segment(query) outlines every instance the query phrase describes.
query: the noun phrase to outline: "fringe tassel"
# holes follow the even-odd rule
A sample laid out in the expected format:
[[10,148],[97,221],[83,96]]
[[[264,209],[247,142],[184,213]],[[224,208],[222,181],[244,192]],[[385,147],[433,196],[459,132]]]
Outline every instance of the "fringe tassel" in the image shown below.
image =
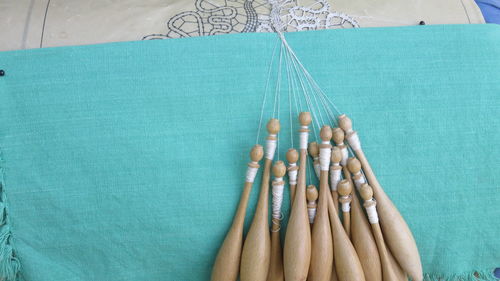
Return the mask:
[[493,274],[494,268],[489,270],[475,271],[460,274],[456,274],[449,276],[445,276],[438,274],[424,274],[424,281],[495,281],[499,280]]
[[6,196],[4,190],[5,187],[3,162],[2,153],[0,149],[0,281],[14,281],[18,280],[20,269],[20,263],[18,259],[15,254],[15,251],[12,246],[11,241],[12,236],[10,227],[9,222],[8,213],[6,203]]

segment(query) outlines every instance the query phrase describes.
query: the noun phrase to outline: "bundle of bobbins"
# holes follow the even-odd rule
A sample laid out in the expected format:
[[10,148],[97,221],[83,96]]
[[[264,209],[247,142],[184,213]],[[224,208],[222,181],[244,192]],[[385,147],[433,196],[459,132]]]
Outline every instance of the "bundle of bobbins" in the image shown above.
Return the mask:
[[[421,264],[417,246],[410,230],[399,212],[380,185],[362,149],[357,132],[353,130],[351,120],[345,115],[340,115],[334,124],[340,126],[332,129],[329,124],[324,125],[319,132],[320,143],[308,142],[312,117],[308,111],[299,114],[299,149],[291,148],[286,152],[287,167],[283,161],[274,161],[280,125],[278,119],[271,119],[267,125],[268,135],[265,146],[255,145],[251,150],[243,191],[233,221],[215,260],[212,272],[212,281],[247,281],[307,281],[325,280],[356,281],[371,280],[395,281],[412,279],[418,281],[423,279]],[[259,169],[261,158],[264,158],[261,187],[257,204],[250,228],[244,239],[243,224],[250,191]],[[290,210],[284,242],[280,238],[284,216],[281,211],[285,185],[290,187]],[[312,184],[307,185],[307,178],[311,174],[316,175],[319,181],[319,190]],[[269,215],[269,191],[272,185],[272,211]],[[307,168],[311,161],[313,169]],[[271,174],[274,178],[271,184]]]

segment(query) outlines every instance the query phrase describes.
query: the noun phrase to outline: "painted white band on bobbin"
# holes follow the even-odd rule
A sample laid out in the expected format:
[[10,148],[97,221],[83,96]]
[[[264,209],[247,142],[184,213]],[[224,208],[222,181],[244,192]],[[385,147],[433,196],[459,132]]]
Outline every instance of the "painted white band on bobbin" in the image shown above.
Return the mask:
[[[320,148],[320,152],[319,157],[321,171],[328,171],[329,169],[330,162],[331,158],[331,148]],[[323,142],[323,144],[329,144],[329,142]]]
[[359,191],[359,190],[364,183],[366,183],[366,180],[364,176],[362,174],[361,176],[356,178],[355,180],[355,184],[358,191]]
[[[253,167],[249,167],[247,168],[246,177],[246,182],[253,183],[257,173],[258,169],[259,168]],[[256,164],[258,163],[256,162],[252,162]]]
[[350,212],[350,203],[347,202],[345,203],[340,204],[342,205],[342,212],[346,213],[349,212]]
[[354,131],[353,133],[349,135],[348,140],[349,144],[354,151],[358,151],[361,149],[361,145],[358,134]]
[[[272,217],[276,219],[281,219],[281,207],[283,199],[283,195],[284,185],[273,185],[272,188]],[[279,178],[275,178],[274,182],[282,182],[283,178],[281,177]]]
[[[277,144],[277,140],[267,139],[266,142],[266,146],[265,157],[270,160],[271,160],[275,157],[274,156],[276,149]],[[274,135],[269,135],[272,136],[276,136]]]
[[374,204],[366,208],[366,210],[370,224],[375,224],[379,222],[378,214],[376,209],[376,205]]
[[348,156],[349,158],[347,146],[344,146],[341,150],[342,157],[341,161],[341,165],[345,167],[346,167]]
[[308,208],[309,221],[311,225],[313,223],[315,218],[316,212],[317,209],[315,208]]
[[[308,145],[308,132],[300,132],[299,135],[300,145],[300,149],[307,149]],[[301,127],[307,129],[307,126],[303,126]]]

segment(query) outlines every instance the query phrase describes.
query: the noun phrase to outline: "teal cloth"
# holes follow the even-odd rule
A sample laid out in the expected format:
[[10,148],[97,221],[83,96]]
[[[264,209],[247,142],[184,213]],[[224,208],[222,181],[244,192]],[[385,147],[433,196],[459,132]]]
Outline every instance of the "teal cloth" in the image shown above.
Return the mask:
[[[21,265],[20,278],[31,281],[86,280],[209,280],[212,263],[232,218],[242,188],[249,150],[255,141],[262,98],[273,48],[277,43],[276,34],[240,34],[225,36],[42,49],[0,53],[0,67],[6,74],[0,78],[0,146],[2,158],[3,194],[2,206],[8,215],[2,229],[0,271],[5,273],[17,258]],[[288,41],[318,83],[342,111],[350,114],[360,135],[366,154],[385,189],[406,219],[416,238],[427,279],[468,280],[476,270],[490,280],[493,268],[500,265],[499,209],[500,195],[500,101],[500,26],[468,25],[464,26],[427,26],[305,32],[287,34]],[[290,143],[287,104],[284,99],[281,114],[283,135],[279,147],[281,160]],[[257,183],[252,190],[246,223],[248,229],[258,193]],[[273,111],[269,106],[264,117],[268,119]]]

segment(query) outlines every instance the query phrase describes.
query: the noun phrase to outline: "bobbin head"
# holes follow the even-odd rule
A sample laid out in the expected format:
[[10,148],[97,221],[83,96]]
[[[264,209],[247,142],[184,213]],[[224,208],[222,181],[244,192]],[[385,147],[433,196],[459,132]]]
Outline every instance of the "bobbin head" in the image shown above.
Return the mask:
[[366,201],[367,200],[369,200],[373,198],[373,190],[371,186],[369,184],[365,183],[366,184],[362,184],[359,191],[360,192],[360,196]]
[[309,125],[312,121],[311,115],[310,112],[301,112],[299,115],[299,121],[302,126],[309,126]]
[[306,197],[308,201],[315,201],[317,200],[319,195],[318,192],[318,191],[314,185],[309,185],[306,190]]
[[254,162],[258,162],[262,159],[264,154],[263,147],[260,145],[256,144],[251,150],[250,155],[251,160]]
[[283,161],[276,161],[273,166],[272,170],[275,177],[279,178],[284,176],[286,172],[286,167]]
[[343,130],[341,128],[335,127],[337,128],[333,128],[332,133],[332,137],[334,141],[337,145],[342,144],[344,141],[345,134]]
[[290,163],[296,163],[298,161],[299,157],[299,155],[296,149],[292,148],[291,148],[287,151],[286,155],[287,161]]
[[334,146],[332,149],[331,158],[331,162],[333,163],[337,163],[341,162],[342,158],[342,153],[340,149],[338,147]]
[[308,146],[308,153],[313,157],[318,157],[319,155],[319,147],[317,143],[315,142],[310,142]]
[[343,114],[338,117],[338,119],[339,127],[346,132],[352,130],[352,123],[351,119],[344,114]]
[[325,142],[329,142],[332,138],[332,130],[330,126],[326,125],[325,125],[321,128],[320,133],[320,138]]
[[278,119],[272,118],[272,120],[271,118],[267,124],[267,129],[269,134],[278,134],[278,133],[280,130],[280,123]]
[[346,196],[352,193],[352,187],[350,181],[344,179],[338,183],[337,188],[338,193],[342,196]]
[[355,174],[359,173],[362,167],[360,162],[357,158],[353,157],[350,157],[347,161],[347,166],[349,170],[351,173]]

